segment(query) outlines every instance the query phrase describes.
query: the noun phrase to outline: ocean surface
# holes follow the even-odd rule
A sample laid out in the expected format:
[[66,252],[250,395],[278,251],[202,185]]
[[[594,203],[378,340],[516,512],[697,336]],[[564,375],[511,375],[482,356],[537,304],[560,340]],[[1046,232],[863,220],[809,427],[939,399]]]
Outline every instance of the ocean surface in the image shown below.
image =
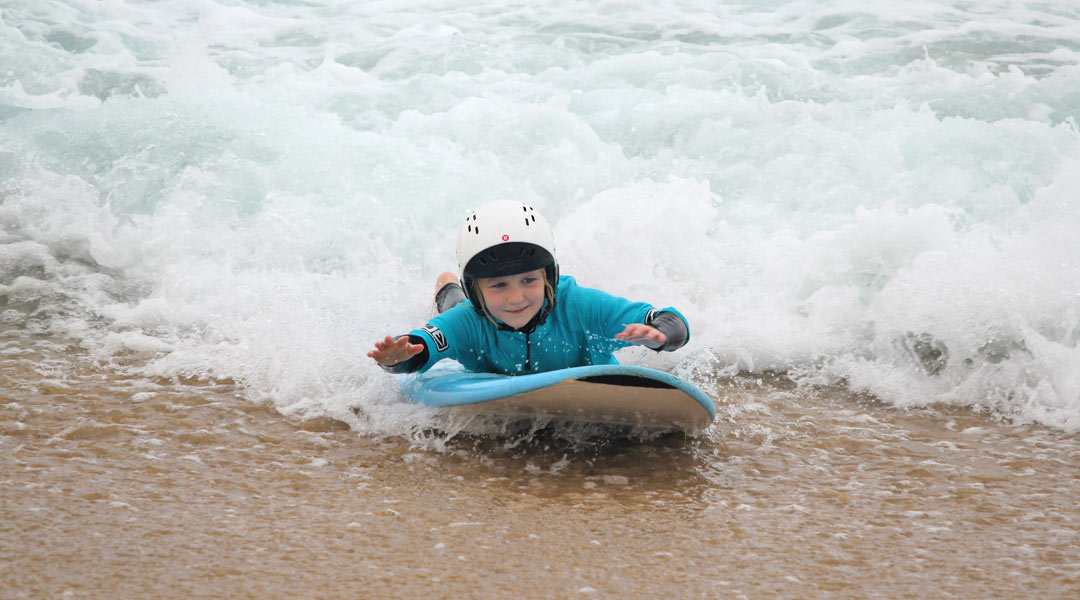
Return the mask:
[[[1073,1],[757,1],[589,2],[265,0],[2,0],[0,15],[0,591],[7,597],[449,597],[1078,597],[1080,591],[1080,4]],[[501,199],[525,200],[553,223],[561,269],[586,286],[680,310],[690,319],[692,341],[674,354],[627,349],[618,358],[682,375],[715,398],[719,420],[700,437],[615,440],[549,430],[506,439],[498,430],[458,430],[433,411],[404,403],[397,381],[364,355],[378,338],[422,325],[431,314],[435,275],[455,268],[456,225],[471,207]]]

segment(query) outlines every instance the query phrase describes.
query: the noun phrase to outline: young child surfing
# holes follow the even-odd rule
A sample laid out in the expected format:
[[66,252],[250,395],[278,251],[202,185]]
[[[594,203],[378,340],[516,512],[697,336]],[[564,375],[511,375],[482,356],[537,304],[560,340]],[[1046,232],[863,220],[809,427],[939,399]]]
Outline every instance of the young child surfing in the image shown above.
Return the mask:
[[551,228],[540,214],[521,203],[499,202],[482,206],[469,216],[460,230],[457,251],[461,280],[451,273],[443,273],[437,281],[436,306],[440,314],[419,329],[395,338],[388,335],[368,355],[393,374],[425,371],[442,359],[454,359],[471,371],[518,375],[588,365],[617,364],[613,351],[635,343],[659,351],[674,351],[689,340],[688,322],[675,308],[656,309],[649,304],[634,302],[594,289],[578,286],[573,277],[560,275]]

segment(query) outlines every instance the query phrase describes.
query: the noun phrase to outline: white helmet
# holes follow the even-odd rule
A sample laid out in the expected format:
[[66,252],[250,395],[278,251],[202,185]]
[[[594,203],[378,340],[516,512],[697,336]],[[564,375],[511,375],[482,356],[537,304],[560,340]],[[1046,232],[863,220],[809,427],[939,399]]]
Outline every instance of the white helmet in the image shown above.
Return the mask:
[[[459,233],[457,255],[465,293],[479,313],[480,309],[474,297],[474,283],[477,278],[507,276],[543,268],[553,289],[557,289],[558,279],[558,264],[556,260],[552,230],[545,219],[531,207],[515,202],[495,202],[476,209],[466,220]],[[553,305],[542,312],[539,322],[543,322]]]

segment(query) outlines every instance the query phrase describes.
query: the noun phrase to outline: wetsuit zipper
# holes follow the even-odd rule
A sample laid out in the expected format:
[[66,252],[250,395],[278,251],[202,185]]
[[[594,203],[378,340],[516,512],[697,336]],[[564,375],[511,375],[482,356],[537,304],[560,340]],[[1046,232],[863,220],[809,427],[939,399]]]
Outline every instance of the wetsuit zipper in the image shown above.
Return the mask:
[[525,371],[531,371],[531,351],[530,336],[530,332],[526,332],[526,356]]

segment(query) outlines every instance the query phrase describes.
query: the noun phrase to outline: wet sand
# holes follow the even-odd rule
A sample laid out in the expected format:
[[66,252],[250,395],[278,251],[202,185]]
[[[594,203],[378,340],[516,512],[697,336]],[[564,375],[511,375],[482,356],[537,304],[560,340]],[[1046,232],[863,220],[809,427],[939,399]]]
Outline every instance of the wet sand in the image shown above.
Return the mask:
[[1005,424],[961,409],[898,410],[836,390],[800,391],[782,379],[733,378],[714,382],[720,418],[701,438],[573,442],[545,433],[516,441],[464,436],[444,441],[363,434],[329,418],[301,422],[244,399],[232,383],[131,380],[101,368],[75,367],[62,353],[28,360],[24,354],[4,360],[0,369],[0,596],[7,598],[507,598],[1080,598],[1080,440],[1048,428]]

